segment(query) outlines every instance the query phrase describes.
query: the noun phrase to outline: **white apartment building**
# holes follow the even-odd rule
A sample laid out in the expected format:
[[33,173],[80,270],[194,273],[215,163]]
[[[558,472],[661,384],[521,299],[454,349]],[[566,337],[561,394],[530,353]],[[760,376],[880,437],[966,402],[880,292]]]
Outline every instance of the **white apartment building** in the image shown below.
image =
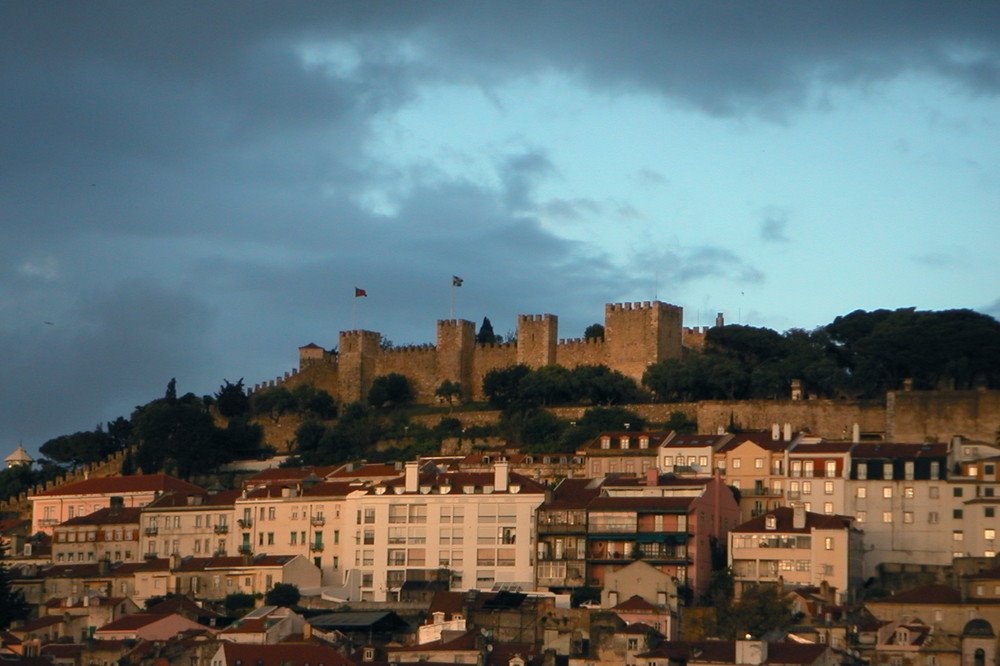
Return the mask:
[[509,462],[496,462],[492,473],[458,472],[420,472],[417,462],[406,462],[404,476],[350,493],[345,501],[343,551],[346,594],[351,599],[382,601],[392,599],[405,580],[427,580],[442,575],[449,575],[453,589],[492,588],[496,583],[534,589],[534,534],[535,512],[544,500],[544,487],[530,479],[509,472]]
[[801,502],[805,510],[828,515],[847,515],[846,489],[848,472],[850,468],[850,452],[854,444],[850,442],[842,442],[818,440],[808,440],[802,437],[787,453],[787,463],[788,477],[785,488],[786,503]]
[[143,557],[166,557],[177,554],[205,557],[235,554],[232,537],[233,515],[234,502],[239,493],[235,491],[225,491],[213,494],[203,490],[198,492],[172,492],[164,494],[145,506],[141,511],[140,540]]
[[728,554],[738,597],[747,585],[762,584],[780,584],[791,587],[819,586],[824,582],[836,589],[837,604],[851,600],[850,592],[860,589],[862,580],[860,567],[862,544],[862,534],[851,526],[851,517],[819,514],[805,511],[801,505],[775,509],[738,526],[730,532]]
[[658,467],[663,473],[709,475],[713,474],[713,454],[732,438],[732,434],[726,433],[718,435],[673,434],[660,444],[658,454]]
[[321,570],[323,585],[341,585],[343,581],[344,557],[344,509],[347,496],[370,485],[361,481],[319,482],[311,483],[307,482],[263,486],[243,491],[234,503],[236,539],[236,550],[243,555],[269,553],[291,554],[305,557]]

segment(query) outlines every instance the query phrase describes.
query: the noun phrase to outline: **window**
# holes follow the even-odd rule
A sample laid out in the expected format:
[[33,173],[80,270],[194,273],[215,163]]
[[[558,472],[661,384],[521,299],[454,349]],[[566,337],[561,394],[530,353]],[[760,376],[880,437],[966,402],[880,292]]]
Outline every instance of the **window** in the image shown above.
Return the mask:
[[365,529],[363,535],[363,545],[373,545],[375,541],[375,533],[374,529]]
[[959,530],[955,530],[954,532],[953,530],[953,541],[958,542],[960,542],[964,540],[964,534],[963,532]]
[[[375,524],[375,507],[365,507],[363,513],[364,524]],[[425,511],[425,518],[426,516],[426,506],[422,505]]]
[[802,490],[804,494],[811,494],[812,490],[811,489],[811,482],[805,481],[807,482],[803,482],[802,486]]
[[932,499],[939,499],[939,488],[936,486],[931,486],[929,489],[929,497]]
[[836,461],[825,461],[825,476],[832,478],[836,476]]
[[757,469],[763,469],[764,467],[764,459],[762,458],[755,458],[754,465],[756,470]]
[[862,523],[866,522],[866,518],[867,512],[865,511],[857,511],[856,514],[856,520],[858,523]]
[[884,486],[882,490],[882,494],[883,498],[887,499],[891,499],[893,495],[892,488],[891,486]]
[[734,458],[732,462],[732,468],[735,469],[740,469],[741,467],[741,459],[739,458]]
[[994,528],[985,528],[984,531],[984,539],[991,540],[995,539],[995,535],[996,533]]
[[893,480],[893,467],[892,463],[883,463],[883,479],[888,480]]
[[937,524],[938,522],[938,513],[934,511],[928,513],[928,523],[931,524]]
[[810,460],[806,460],[804,463],[804,475],[810,478],[814,476],[814,461]]
[[867,480],[867,463],[860,463],[857,467],[857,480]]
[[834,512],[834,506],[832,502],[825,502],[824,505],[824,513],[828,515],[832,515]]
[[883,512],[882,515],[882,522],[885,523],[892,523],[892,513],[890,512]]
[[915,490],[913,486],[904,487],[904,498],[911,499],[915,497]]
[[855,494],[856,498],[862,499],[866,498],[867,492],[867,488],[863,486],[857,486]]
[[833,550],[834,546],[834,541],[833,537],[825,537],[824,542],[824,546],[826,550]]
[[904,478],[907,480],[914,480],[914,461],[905,461],[904,464]]
[[995,508],[993,507],[985,507],[984,510],[984,517],[991,518],[995,517]]
[[268,520],[272,520],[272,521],[276,519],[276,508],[274,507],[268,507]]
[[953,488],[953,496],[957,498],[959,498],[963,496],[963,489],[961,488],[955,487],[957,488]]
[[269,545],[273,545],[274,543],[274,533],[272,532],[268,532],[267,535],[267,544]]
[[791,477],[800,477],[802,473],[802,462],[797,460],[793,460],[790,464]]
[[903,511],[903,522],[906,524],[912,524],[914,521],[914,515],[912,511]]
[[963,517],[963,509],[953,509],[953,519],[962,519]]

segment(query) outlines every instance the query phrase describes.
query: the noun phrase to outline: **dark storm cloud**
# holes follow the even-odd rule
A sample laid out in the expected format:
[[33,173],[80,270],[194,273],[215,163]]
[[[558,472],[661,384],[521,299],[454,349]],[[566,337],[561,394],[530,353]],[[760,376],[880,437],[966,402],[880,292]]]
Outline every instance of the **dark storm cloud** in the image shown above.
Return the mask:
[[[373,122],[413,101],[426,83],[462,83],[482,88],[555,70],[609,92],[642,90],[716,114],[760,113],[785,118],[807,99],[816,82],[837,85],[891,78],[904,72],[935,72],[978,94],[997,93],[997,5],[947,4],[485,3],[78,3],[6,2],[0,8],[0,269],[0,377],[0,420],[6,433],[33,448],[50,436],[93,426],[161,393],[166,380],[177,375],[181,391],[209,392],[222,380],[282,371],[294,364],[294,346],[313,340],[331,347],[357,305],[358,325],[380,329],[399,343],[433,340],[433,318],[449,316],[451,274],[467,278],[457,297],[457,315],[478,320],[487,313],[501,332],[513,326],[517,312],[553,312],[561,317],[563,336],[582,335],[582,326],[600,319],[600,303],[633,298],[642,288],[642,270],[618,264],[597,246],[558,238],[544,229],[538,217],[562,205],[537,201],[536,186],[558,170],[542,150],[512,151],[496,159],[497,186],[400,173],[365,153]],[[682,249],[634,260],[652,274],[655,260],[678,285],[702,279],[759,282],[764,275],[731,250],[714,246]],[[343,71],[325,63],[304,66],[303,49],[345,44],[357,61]],[[562,202],[564,214],[592,215],[598,206],[624,217],[640,214],[627,203],[580,200]],[[362,203],[367,192],[382,192],[392,203],[388,213]],[[651,188],[664,185],[665,176],[652,170],[636,176]],[[368,288],[370,299],[352,304],[353,286]]]

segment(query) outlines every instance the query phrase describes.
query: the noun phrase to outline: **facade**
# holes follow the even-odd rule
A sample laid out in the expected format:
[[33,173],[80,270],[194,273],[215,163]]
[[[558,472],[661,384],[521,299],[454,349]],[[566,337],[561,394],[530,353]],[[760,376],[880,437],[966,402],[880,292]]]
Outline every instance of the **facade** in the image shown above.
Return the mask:
[[586,459],[585,468],[587,476],[591,478],[598,478],[611,474],[645,475],[647,469],[656,469],[658,462],[658,450],[662,443],[669,438],[671,433],[657,432],[631,432],[625,431],[603,433],[586,445],[578,454]]
[[838,604],[850,601],[852,592],[860,589],[862,581],[860,567],[862,548],[862,534],[851,526],[852,520],[848,517],[807,512],[801,505],[777,508],[738,526],[730,533],[728,554],[737,596],[749,585],[766,584],[796,587],[828,586],[834,589]]
[[118,498],[113,498],[111,507],[98,510],[90,514],[68,520],[54,527],[53,531],[52,548],[53,559],[56,563],[91,562],[106,560],[117,562],[135,561],[139,559],[139,537],[140,507],[124,508]]
[[166,493],[142,508],[142,556],[151,558],[164,557],[174,554],[201,556],[235,554],[232,533],[233,504],[238,494],[235,490],[212,494],[202,492],[174,492]]
[[492,588],[496,583],[533,589],[535,578],[533,552],[534,513],[544,500],[544,488],[530,479],[509,472],[508,462],[497,462],[492,473],[420,472],[417,462],[407,462],[402,477],[348,494],[343,512],[345,573],[345,595],[350,599],[382,601],[394,598],[405,581],[435,579],[443,574],[449,576],[452,589]]
[[742,433],[731,437],[715,454],[715,465],[724,475],[726,483],[737,489],[740,495],[741,523],[784,504],[784,486],[786,479],[786,451],[792,444],[791,427],[786,425],[783,434],[776,424],[771,432]]
[[143,507],[165,492],[204,492],[199,487],[165,474],[138,475],[91,478],[50,488],[27,497],[32,505],[32,535],[40,531],[51,535],[54,526],[66,521],[111,506],[111,497],[121,497],[123,507]]
[[551,496],[538,508],[536,530],[537,536],[536,583],[539,588],[547,588],[554,591],[566,591],[585,586],[587,582],[586,568],[587,520],[587,504],[601,493],[601,479],[564,479],[552,490]]
[[850,442],[812,441],[805,438],[799,438],[796,443],[788,452],[788,477],[785,487],[786,503],[801,502],[805,510],[828,515],[849,515],[846,494],[847,478],[851,460],[850,453],[854,445]]
[[658,468],[664,473],[710,475],[714,472],[714,455],[719,449],[733,438],[732,434],[726,433],[717,435],[689,435],[673,434],[660,444],[658,454]]

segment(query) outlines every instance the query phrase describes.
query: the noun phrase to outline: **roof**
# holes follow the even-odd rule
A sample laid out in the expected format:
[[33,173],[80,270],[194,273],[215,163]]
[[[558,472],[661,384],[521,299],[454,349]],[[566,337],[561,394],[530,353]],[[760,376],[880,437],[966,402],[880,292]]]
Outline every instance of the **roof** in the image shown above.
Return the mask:
[[240,495],[239,491],[223,491],[215,493],[209,493],[205,491],[199,492],[168,492],[145,506],[146,510],[166,508],[181,508],[202,509],[210,507],[233,507],[236,498]]
[[[789,507],[778,507],[733,528],[732,532],[751,533],[770,533],[774,532],[783,533],[808,533],[814,529],[831,530],[849,529],[853,518],[839,515],[828,515],[805,511],[805,518],[804,527],[800,528],[793,527],[794,510]],[[776,519],[776,529],[767,529],[766,524],[767,519],[772,516]]]
[[144,612],[146,613],[135,613],[123,616],[113,621],[98,628],[97,631],[108,632],[128,631],[137,630],[170,617],[175,614],[171,613],[164,614]]
[[210,609],[201,607],[189,597],[182,595],[174,595],[148,608],[147,611],[151,613],[162,614],[177,613],[182,615],[186,614],[201,617],[224,617]]
[[211,569],[225,569],[255,567],[276,567],[283,566],[299,555],[279,555],[259,554],[248,560],[242,556],[196,557],[183,557],[175,571],[201,571]]
[[246,491],[237,499],[266,499],[286,497],[290,499],[301,497],[345,497],[351,492],[366,487],[358,482],[342,481],[322,481],[314,484],[300,485],[296,481],[295,485],[296,495],[286,495],[286,490],[293,486],[291,482],[281,483],[270,483]]
[[627,611],[632,612],[641,611],[654,612],[660,610],[655,606],[638,595],[633,596],[610,609],[616,611]]
[[856,443],[848,441],[829,441],[825,440],[817,443],[799,443],[794,448],[789,451],[789,455],[831,454],[832,453],[849,453]]
[[51,626],[63,623],[65,618],[61,615],[54,615],[50,616],[44,616],[31,620],[27,622],[19,628],[13,631],[20,633],[26,633],[31,632]]
[[141,511],[141,507],[123,507],[119,508],[105,507],[89,514],[69,519],[59,524],[57,528],[79,526],[134,524],[138,525]]
[[420,652],[427,651],[431,652],[444,651],[478,651],[477,640],[478,632],[474,631],[469,631],[446,641],[442,639],[417,645],[397,647],[388,647],[386,652]]
[[601,496],[591,501],[588,508],[592,510],[613,510],[659,512],[687,512],[692,502],[698,498],[688,497],[631,496],[621,497],[615,497]]
[[590,501],[599,496],[601,492],[602,480],[567,478],[561,481],[553,490],[551,499],[540,507],[541,510],[552,510],[581,509],[586,507]]
[[157,474],[102,477],[96,477],[61,485],[30,496],[37,497],[71,495],[131,493],[179,491],[184,492],[205,492],[201,487],[159,472]]
[[402,467],[398,467],[393,463],[368,463],[355,466],[344,465],[328,476],[331,479],[351,479],[356,478],[379,477],[392,478],[400,475],[403,471]]
[[384,621],[390,621],[393,625],[403,621],[392,611],[378,610],[370,611],[342,611],[327,613],[310,618],[309,623],[313,626],[326,630],[339,629],[348,631],[355,630],[365,630]]
[[19,445],[14,451],[3,460],[9,463],[22,463],[33,462],[33,458],[29,455],[22,445]]
[[942,458],[948,457],[947,444],[943,443],[903,443],[881,442],[863,442],[855,445],[851,453],[853,459],[867,458],[872,459]]
[[[494,493],[505,494],[495,489],[495,474],[491,472],[421,472],[418,476],[418,482],[419,486],[444,487],[449,487],[457,494],[461,494],[466,486],[481,490],[486,487],[494,487]],[[513,494],[512,489],[517,486],[517,492],[521,494],[544,494],[545,487],[533,480],[520,474],[514,473],[509,473],[508,480],[508,493]],[[377,488],[396,488],[405,486],[405,475],[383,482],[368,490],[368,494],[379,494]]]
[[755,431],[751,432],[741,433],[736,434],[717,451],[720,453],[727,453],[748,442],[754,443],[761,448],[773,452],[782,452],[786,451],[792,442],[782,439],[774,439],[770,431]]
[[[582,446],[580,450],[585,451],[590,455],[595,454],[607,454],[612,451],[616,455],[643,455],[656,456],[658,447],[670,436],[671,432],[653,431],[620,431],[616,432],[604,432]],[[648,438],[647,448],[640,448],[640,438]],[[605,440],[609,440],[607,449],[602,445]],[[627,448],[622,447],[623,440],[629,444]]]
[[962,604],[962,597],[959,591],[948,586],[932,584],[909,589],[886,598],[871,600],[866,603],[909,604]]
[[225,661],[228,666],[303,666],[307,663],[311,666],[355,666],[354,662],[333,648],[312,643],[282,643],[266,645],[223,643]]
[[[704,662],[717,663],[736,663],[736,641],[713,640],[693,642],[689,641],[665,641],[651,651],[636,656],[645,657],[666,657],[691,664]],[[811,664],[820,659],[829,648],[827,645],[789,642],[768,642],[766,664]]]
[[262,483],[296,481],[300,481],[312,476],[322,479],[337,470],[339,466],[313,466],[281,468],[277,467],[266,469],[256,473],[244,480],[244,486],[256,485]]
[[729,433],[723,434],[702,435],[692,434],[679,434],[660,444],[661,448],[696,448],[721,446],[726,441],[733,436]]

